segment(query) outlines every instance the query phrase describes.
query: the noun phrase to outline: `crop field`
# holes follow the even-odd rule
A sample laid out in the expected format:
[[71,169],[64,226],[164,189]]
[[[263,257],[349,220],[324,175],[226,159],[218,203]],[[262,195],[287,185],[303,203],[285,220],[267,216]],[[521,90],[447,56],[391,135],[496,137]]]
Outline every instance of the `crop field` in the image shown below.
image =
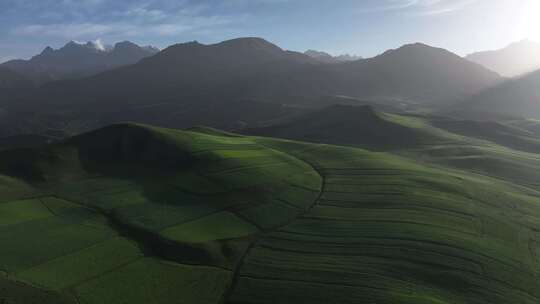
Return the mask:
[[103,303],[154,303],[165,304],[173,302],[184,303],[218,303],[228,284],[231,275],[230,271],[210,267],[181,265],[169,263],[150,258],[145,258],[88,281],[76,287],[76,292],[80,298],[80,302],[92,304]]
[[[529,153],[481,143],[469,146],[457,135],[460,142],[399,152],[401,156],[355,148],[254,137],[243,137],[208,129],[177,131],[137,125],[116,125],[71,139],[63,143],[21,153],[0,152],[0,186],[14,190],[0,193],[0,301],[6,299],[7,303],[131,303],[334,303],[477,304],[540,303],[540,194],[534,186],[534,155]],[[530,174],[525,180],[493,171],[463,170],[456,164],[444,164],[443,159],[471,153],[507,153]],[[424,163],[407,159],[411,153],[424,156]],[[8,163],[18,163],[25,171],[14,171]],[[404,122],[414,127],[425,127],[411,120]],[[31,161],[12,158],[34,155]]]
[[[329,303],[537,303],[540,298],[538,276],[539,269],[536,236],[540,223],[540,208],[537,197],[518,194],[518,190],[499,181],[470,177],[460,172],[450,173],[418,166],[397,158],[356,149],[321,146],[300,150],[297,145],[296,150],[307,161],[316,163],[325,180],[322,194],[313,209],[289,225],[261,237],[246,256],[233,292],[228,300],[232,303]],[[290,148],[295,143],[277,143],[280,148]]]
[[[32,161],[16,160],[28,170],[18,171],[9,166],[15,154],[8,153],[0,166],[5,174],[0,185],[20,184],[20,190],[2,200],[0,207],[0,240],[6,250],[0,251],[0,269],[6,273],[7,280],[37,291],[49,291],[81,303],[170,303],[171,298],[185,299],[188,303],[217,303],[229,286],[233,270],[253,236],[291,221],[311,205],[319,195],[322,179],[310,165],[283,152],[267,148],[248,138],[161,129],[129,125],[119,129],[115,125],[108,130],[84,135],[62,144],[47,147],[38,152],[30,151],[22,152],[34,155]],[[94,151],[93,141],[110,141],[110,148],[116,140],[128,142],[120,150]],[[138,156],[131,145],[142,145],[148,150]],[[172,161],[163,166],[163,157]],[[26,197],[35,192],[35,197]],[[29,302],[21,298],[21,303]]]

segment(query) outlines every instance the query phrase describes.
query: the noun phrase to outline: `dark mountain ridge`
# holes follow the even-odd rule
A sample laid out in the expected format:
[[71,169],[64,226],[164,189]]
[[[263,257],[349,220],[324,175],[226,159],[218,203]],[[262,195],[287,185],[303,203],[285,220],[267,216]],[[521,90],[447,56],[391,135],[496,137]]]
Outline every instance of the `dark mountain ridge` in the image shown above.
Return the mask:
[[32,80],[38,85],[57,80],[79,78],[90,76],[104,71],[127,65],[133,64],[144,58],[155,54],[160,50],[150,47],[141,47],[129,41],[120,42],[110,49],[106,49],[96,43],[90,42],[83,44],[72,41],[56,51],[50,47],[46,47],[40,54],[33,57],[29,60],[12,60],[1,65],[11,69]]
[[255,99],[277,102],[289,101],[299,97],[314,97],[338,95],[342,96],[411,100],[417,103],[455,101],[478,92],[501,80],[498,75],[447,51],[420,44],[408,45],[373,58],[339,65],[325,65],[304,54],[286,51],[260,38],[240,38],[212,45],[205,45],[195,42],[174,45],[157,54],[134,65],[110,71],[90,78],[68,82],[58,82],[45,86],[36,96],[54,96],[53,103],[61,103],[64,99],[72,106],[101,101],[110,105],[112,101],[120,106],[124,102],[130,103],[137,100],[148,103],[172,101],[178,102],[184,98]]
[[494,85],[501,80],[499,75],[477,64],[473,64],[455,54],[443,49],[433,47],[420,43],[406,45],[394,50],[390,50],[374,58],[353,62],[346,66],[346,77],[356,83],[356,94],[361,94],[365,97],[409,100],[415,103],[449,103],[454,102],[479,92],[486,88]]
[[[107,71],[91,77],[49,83],[19,98],[5,101],[9,113],[36,112],[57,117],[59,113],[70,113],[69,117],[81,117],[77,124],[95,127],[108,123],[128,120],[176,128],[182,128],[202,124],[229,130],[238,128],[230,126],[258,126],[263,120],[254,119],[276,120],[298,105],[310,107],[320,106],[321,97],[340,96],[353,100],[377,100],[386,103],[443,104],[447,102],[456,102],[476,93],[500,81],[499,75],[447,51],[421,44],[407,45],[370,59],[338,64],[325,64],[304,54],[285,50],[263,39],[250,37],[231,40],[209,45],[192,42],[174,45],[153,56],[143,59],[137,63]],[[96,124],[96,117],[103,122]],[[209,121],[209,117],[214,117],[215,121]]]

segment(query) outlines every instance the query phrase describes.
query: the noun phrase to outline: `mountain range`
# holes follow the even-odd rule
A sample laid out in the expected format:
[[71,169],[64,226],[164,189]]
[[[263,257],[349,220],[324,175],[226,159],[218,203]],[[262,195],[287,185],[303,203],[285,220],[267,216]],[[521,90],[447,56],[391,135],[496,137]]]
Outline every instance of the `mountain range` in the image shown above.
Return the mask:
[[[48,129],[61,130],[68,135],[120,121],[133,121],[175,128],[182,128],[202,124],[227,130],[256,127],[303,112],[308,108],[327,106],[331,100],[347,100],[347,104],[376,104],[405,109],[410,105],[416,107],[445,107],[451,104],[459,104],[504,81],[498,74],[448,51],[419,43],[405,45],[372,58],[333,64],[329,64],[305,54],[285,50],[261,38],[247,37],[206,45],[195,41],[173,45],[151,56],[156,50],[139,47],[129,42],[120,43],[110,50],[103,50],[90,43],[83,45],[72,42],[59,50],[48,49],[29,61],[19,61],[20,66],[31,67],[38,62],[59,62],[55,65],[67,67],[63,71],[88,71],[98,66],[106,70],[91,76],[74,78],[66,73],[55,74],[69,79],[45,82],[42,73],[31,74],[37,70],[27,69],[25,74],[11,68],[14,73],[44,84],[32,90],[19,90],[18,94],[4,94],[0,96],[0,107],[7,119],[2,122],[3,135],[15,135],[26,129],[30,132]],[[81,56],[79,50],[97,61],[75,60]],[[3,68],[14,65],[17,61],[4,64]],[[112,69],[113,64],[124,65]],[[108,63],[99,66],[95,62]],[[137,59],[136,64],[127,64]]]
[[501,81],[497,74],[447,51],[421,44],[406,45],[371,59],[350,62],[340,65],[327,65],[304,54],[284,50],[260,38],[242,38],[211,45],[205,45],[195,42],[174,45],[153,56],[130,66],[116,69],[88,78],[70,81],[52,83],[41,88],[24,104],[63,105],[74,107],[104,103],[110,106],[121,108],[129,104],[148,105],[166,102],[184,103],[193,98],[229,100],[234,99],[253,99],[280,103],[328,95],[340,95],[363,98],[395,99],[423,103],[453,101],[472,95]]
[[94,75],[101,72],[119,67],[136,63],[142,59],[156,54],[159,50],[153,47],[142,47],[128,41],[121,42],[114,45],[114,47],[106,48],[94,42],[82,43],[71,41],[61,48],[56,50],[50,47],[46,47],[41,53],[28,60],[14,60],[3,63],[1,66],[16,72],[39,85],[49,82],[59,80],[80,78]]
[[[41,78],[48,73],[29,69],[28,74],[0,65],[0,276],[0,304],[91,304],[114,303],[285,304],[369,303],[388,304],[540,304],[540,156],[540,120],[515,118],[490,121],[470,120],[467,114],[540,117],[540,71],[509,80],[485,67],[443,49],[417,43],[390,50],[374,58],[340,62],[322,60],[309,54],[287,51],[261,38],[241,38],[208,45],[195,42],[177,44],[128,64],[148,50],[126,42],[109,49],[94,43],[70,43],[60,50],[45,49],[43,56],[56,68],[70,66],[52,78]],[[112,62],[121,66],[99,65],[95,62]]]
[[339,63],[359,60],[363,59],[361,56],[345,54],[336,56],[333,56],[325,52],[313,50],[309,50],[303,53],[315,59],[324,63]]
[[477,64],[472,63],[461,57],[444,49],[433,47],[420,43],[406,45],[394,50],[390,50],[373,58],[353,62],[343,67],[344,72],[340,75],[342,84],[349,82],[344,95],[351,95],[357,97],[387,99],[422,104],[446,104],[455,102],[481,91],[500,82],[502,78],[497,74]]
[[527,40],[523,40],[512,44],[502,49],[491,51],[479,52],[466,56],[467,59],[482,65],[506,77],[515,77],[540,69],[540,43]]

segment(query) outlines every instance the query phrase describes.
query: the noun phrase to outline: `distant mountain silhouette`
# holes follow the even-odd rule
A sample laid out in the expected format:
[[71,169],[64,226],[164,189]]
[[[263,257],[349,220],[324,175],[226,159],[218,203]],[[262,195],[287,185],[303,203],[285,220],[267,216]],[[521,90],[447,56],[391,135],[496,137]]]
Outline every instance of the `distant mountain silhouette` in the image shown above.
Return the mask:
[[360,60],[363,58],[359,56],[346,54],[337,56],[333,56],[325,52],[318,51],[314,50],[309,50],[304,53],[305,54],[321,62],[326,63],[339,63],[353,61]]
[[485,118],[504,116],[513,116],[531,118],[540,118],[540,70],[517,79],[511,79],[497,86],[476,95],[462,104],[456,106],[453,110],[463,113],[466,117],[487,119]]
[[[262,39],[254,38],[242,38],[211,45],[204,45],[197,42],[192,42],[174,45],[151,57],[145,59],[134,65],[124,67],[105,72],[90,78],[50,83],[39,89],[34,96],[34,101],[47,107],[66,106],[73,108],[90,107],[95,109],[106,104],[108,110],[114,108],[123,109],[127,106],[152,105],[166,103],[191,104],[201,100],[205,101],[259,98],[263,100],[267,97],[272,100],[271,96],[281,96],[285,93],[301,90],[298,94],[307,90],[298,86],[300,82],[307,83],[309,79],[319,77],[320,73],[313,73],[311,77],[305,74],[311,67],[316,69],[322,64],[304,54],[286,51]],[[294,82],[295,75],[301,75],[300,81]]]
[[482,65],[504,76],[511,77],[515,77],[540,69],[540,44],[532,41],[524,40],[512,44],[504,48],[499,50],[480,52],[469,55],[465,58]]
[[498,83],[501,79],[499,75],[479,65],[468,61],[446,50],[429,46],[421,43],[416,43],[403,46],[395,50],[390,50],[374,58],[353,62],[346,66],[345,81],[351,81],[350,86],[355,89],[354,95],[369,98],[411,101],[415,103],[444,103],[455,102],[479,92],[484,89]]
[[156,54],[160,50],[150,47],[141,47],[133,43],[127,41],[118,43],[110,49],[106,49],[96,43],[90,42],[82,44],[72,41],[56,51],[50,47],[45,48],[42,53],[33,57],[29,60],[16,60],[8,61],[0,66],[7,67],[33,81],[37,84],[41,84],[52,81],[66,79],[79,78],[93,75],[108,70],[122,66],[133,64],[149,56]]
[[103,102],[109,107],[123,107],[127,104],[151,104],[167,102],[184,102],[197,99],[223,100],[238,99],[254,99],[278,103],[291,102],[299,98],[339,95],[361,98],[371,98],[412,101],[419,103],[432,102],[455,101],[474,94],[500,80],[498,75],[447,51],[419,44],[405,46],[396,50],[392,50],[374,58],[337,65],[326,65],[304,54],[284,50],[260,38],[240,38],[212,45],[205,45],[195,42],[174,45],[157,54],[134,65],[117,69],[89,78],[74,81],[53,83],[46,86],[36,94],[41,104],[48,105],[43,96],[54,104],[67,104],[72,107],[91,103],[95,110],[96,103]]
[[[37,112],[58,118],[57,113],[70,113],[70,119],[75,116],[83,122],[76,125],[88,125],[86,121],[104,120],[109,123],[128,120],[174,127],[188,127],[187,122],[229,129],[245,122],[256,123],[254,116],[270,120],[278,119],[291,108],[282,105],[320,106],[322,96],[339,96],[353,100],[378,100],[380,104],[433,103],[457,102],[498,82],[500,78],[497,74],[447,51],[420,44],[408,45],[373,58],[339,64],[325,64],[304,54],[284,50],[265,40],[258,38],[240,38],[210,45],[193,42],[174,45],[133,65],[118,68],[87,78],[49,83],[10,104],[10,112]],[[215,115],[216,121],[208,121],[214,112],[228,113],[229,123],[224,123],[225,116]],[[260,116],[259,104],[265,109],[272,105],[267,115]]]

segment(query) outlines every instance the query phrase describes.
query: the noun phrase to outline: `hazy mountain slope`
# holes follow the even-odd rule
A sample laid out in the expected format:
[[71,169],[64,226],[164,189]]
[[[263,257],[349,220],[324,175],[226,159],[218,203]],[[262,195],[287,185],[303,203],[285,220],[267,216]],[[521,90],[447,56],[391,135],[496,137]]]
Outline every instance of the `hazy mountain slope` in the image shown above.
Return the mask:
[[444,303],[475,304],[538,303],[540,286],[535,277],[540,264],[536,257],[536,232],[540,227],[539,192],[462,171],[427,167],[401,157],[352,148],[241,136],[212,130],[177,131],[122,123],[43,148],[0,152],[0,190],[8,186],[12,193],[0,192],[0,239],[7,250],[0,251],[0,265],[7,274],[0,282],[15,302],[25,304],[29,293],[38,297],[46,291],[50,298],[41,298],[41,304],[58,303],[62,299],[89,304],[122,302],[163,304],[180,299],[189,303],[372,303],[391,304]]
[[501,115],[522,117],[529,118],[540,118],[540,71],[538,71],[519,78],[509,80],[495,87],[488,89],[481,93],[474,96],[469,100],[462,104],[457,105],[454,109],[459,112],[463,112],[466,115],[474,115],[474,113],[493,113]]
[[[41,88],[34,99],[39,99],[39,95],[44,94],[51,96],[43,101],[43,105],[57,105],[75,108],[87,106],[91,103],[94,108],[101,109],[103,103],[110,107],[124,109],[129,105],[138,104],[154,105],[166,102],[175,102],[181,104],[190,104],[197,101],[226,100],[276,94],[281,92],[271,87],[264,91],[265,83],[260,83],[260,78],[273,82],[274,78],[306,64],[315,64],[316,62],[307,56],[297,53],[287,52],[261,39],[246,38],[228,41],[213,45],[203,45],[195,42],[171,46],[158,54],[137,64],[107,72],[94,77],[76,81],[52,83]],[[279,77],[277,81],[286,84],[286,80]],[[255,91],[259,94],[249,94],[249,91]],[[32,100],[34,106],[37,100]]]
[[[282,107],[281,104],[309,107],[319,106],[321,98],[329,96],[341,96],[345,98],[375,100],[395,105],[435,103],[439,105],[457,101],[499,81],[500,77],[475,64],[446,51],[418,44],[405,46],[372,59],[338,64],[324,64],[304,54],[286,51],[260,38],[241,38],[210,45],[203,45],[196,42],[174,45],[151,57],[144,59],[136,64],[115,69],[87,78],[49,83],[15,100],[0,96],[0,102],[6,107],[7,113],[39,113],[38,121],[54,118],[51,125],[61,121],[76,126],[86,126],[86,130],[121,121],[134,121],[178,128],[201,124],[230,130],[280,118],[292,107]],[[17,117],[16,122],[37,120]],[[254,101],[254,105],[247,105],[248,101]],[[21,129],[37,129],[33,126]]]
[[57,50],[48,47],[44,49],[42,53],[33,57],[29,60],[15,60],[7,62],[1,65],[11,69],[32,80],[37,84],[41,84],[52,81],[73,78],[79,78],[92,75],[118,67],[133,64],[144,58],[151,56],[160,51],[154,48],[142,47],[127,41],[118,43],[111,49],[103,49],[99,46],[91,42],[85,44],[81,44],[71,41],[63,47]]
[[35,135],[19,135],[4,137],[0,137],[0,150],[31,147],[38,147],[44,145],[53,141],[53,138],[48,137],[39,135]]
[[472,63],[448,51],[418,43],[407,45],[395,50],[391,50],[377,57],[352,63],[346,67],[346,78],[351,80],[357,95],[375,98],[381,98],[412,101],[418,103],[444,103],[455,102],[495,84],[500,81],[500,76],[493,72],[486,69],[479,65]]
[[482,65],[504,76],[511,77],[519,76],[535,70],[540,69],[540,44],[532,41],[524,40],[510,45],[504,48],[499,50],[480,52],[468,55],[467,59]]
[[76,81],[54,83],[43,88],[36,93],[33,101],[28,102],[33,105],[38,102],[44,105],[58,104],[71,107],[98,102],[123,108],[127,104],[156,104],[170,101],[189,103],[189,100],[230,99],[247,98],[279,102],[293,102],[297,98],[316,97],[333,95],[410,100],[417,102],[453,101],[478,91],[498,81],[497,75],[446,51],[421,45],[407,46],[372,59],[337,65],[323,65],[308,56],[298,53],[284,51],[269,42],[256,38],[242,38],[211,45],[203,45],[196,42],[172,46],[158,54],[135,65],[114,70],[94,77]]
[[28,88],[32,86],[31,82],[23,76],[17,73],[10,69],[0,66],[0,90],[11,89],[15,89]]
[[199,103],[200,99],[196,99],[186,104],[170,101],[157,104],[114,107],[113,105],[96,110],[90,105],[85,109],[78,111],[63,111],[57,108],[53,110],[49,107],[34,107],[43,111],[41,112],[28,112],[16,109],[0,110],[0,137],[33,134],[60,139],[118,122],[133,121],[165,127],[180,128],[186,128],[203,125],[230,131],[259,126],[267,125],[276,120],[288,119],[306,111],[302,108],[285,106],[280,104],[262,102],[245,99],[225,101],[221,100],[207,100]]

